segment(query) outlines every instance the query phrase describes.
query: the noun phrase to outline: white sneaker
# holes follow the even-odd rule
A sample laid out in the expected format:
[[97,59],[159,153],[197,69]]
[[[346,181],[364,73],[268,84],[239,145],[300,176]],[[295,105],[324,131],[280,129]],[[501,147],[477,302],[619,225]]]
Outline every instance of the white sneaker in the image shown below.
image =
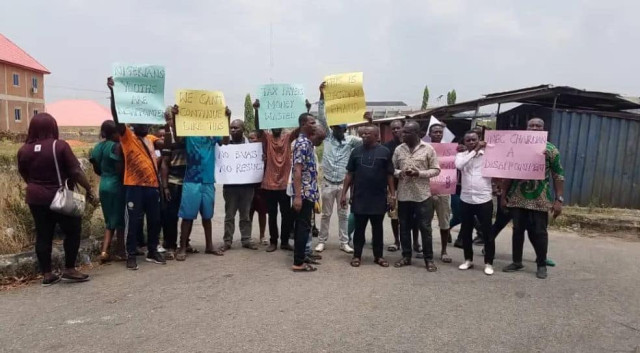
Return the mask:
[[323,252],[325,249],[325,245],[324,243],[320,243],[315,247],[315,251],[318,252]]
[[349,254],[354,253],[354,249],[349,246],[349,244],[345,243],[346,244],[341,244],[340,249],[340,250],[344,251],[344,252]]
[[157,247],[157,251],[160,253],[165,253],[166,251],[166,250],[162,245],[158,245]]
[[474,266],[472,262],[467,260],[462,264],[459,266],[459,270],[467,270],[473,268]]
[[484,274],[485,273],[487,275],[492,275],[494,274],[494,270],[492,265],[488,264],[485,264]]

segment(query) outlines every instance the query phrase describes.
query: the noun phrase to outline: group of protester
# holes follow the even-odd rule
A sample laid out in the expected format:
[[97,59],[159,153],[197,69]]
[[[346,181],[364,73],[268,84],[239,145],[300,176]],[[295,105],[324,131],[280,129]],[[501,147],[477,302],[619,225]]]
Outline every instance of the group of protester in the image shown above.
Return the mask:
[[[148,125],[136,124],[129,127],[119,122],[113,92],[113,80],[108,78],[113,120],[104,122],[101,128],[102,141],[93,148],[91,159],[95,172],[101,176],[99,194],[106,228],[101,260],[105,262],[117,257],[126,258],[126,269],[136,270],[144,224],[147,232],[145,261],[165,265],[167,260],[185,261],[189,253],[198,252],[189,243],[195,218],[201,216],[205,237],[205,253],[220,256],[232,248],[237,214],[242,247],[253,250],[260,249],[251,237],[253,215],[258,212],[261,242],[267,246],[266,251],[292,250],[294,255],[292,270],[296,272],[314,272],[326,246],[334,205],[337,212],[340,250],[353,255],[350,263],[354,268],[361,265],[367,224],[371,223],[374,263],[387,268],[390,263],[384,258],[383,225],[385,214],[389,214],[395,241],[386,250],[393,252],[401,248],[402,256],[393,266],[402,267],[411,265],[414,250],[422,258],[429,273],[437,271],[432,243],[432,218],[437,213],[442,243],[440,259],[444,264],[453,262],[447,253],[447,244],[451,242],[450,228],[461,222],[458,242],[463,246],[465,260],[458,269],[467,270],[473,267],[472,230],[477,227],[484,243],[484,274],[494,274],[495,236],[513,219],[513,263],[503,269],[507,272],[521,270],[525,230],[536,252],[537,277],[546,278],[548,238],[547,227],[549,209],[555,217],[562,211],[563,173],[557,148],[548,142],[546,152],[546,178],[542,180],[495,180],[482,176],[485,144],[481,130],[471,130],[464,135],[455,159],[460,185],[455,195],[431,195],[430,180],[440,174],[438,158],[431,143],[441,143],[445,127],[439,123],[423,129],[415,120],[396,120],[390,124],[393,139],[383,145],[380,141],[380,131],[367,112],[364,117],[369,123],[359,128],[356,136],[346,134],[346,125],[328,126],[324,108],[324,82],[320,88],[317,120],[309,111],[300,115],[298,128],[288,132],[282,129],[262,130],[259,123],[259,101],[255,101],[256,131],[246,132],[243,120],[231,120],[231,111],[226,110],[230,131],[226,137],[176,137],[175,117],[181,108],[174,105],[165,110],[166,123],[160,136],[152,136]],[[68,143],[59,139],[55,118],[42,112],[31,120],[27,141],[18,153],[19,172],[28,185],[26,199],[36,224],[36,250],[45,286],[61,280],[86,281],[89,277],[74,268],[80,240],[80,219],[52,212],[49,207],[60,184],[56,169],[60,169],[61,179],[83,187],[90,202],[98,201]],[[262,183],[223,185],[225,215],[223,245],[213,245],[212,227],[215,199],[215,145],[262,143],[265,163],[264,177]],[[60,277],[51,270],[52,241],[56,223],[65,233],[65,269]],[[318,243],[314,251],[311,246],[312,220],[318,210],[322,212]],[[535,117],[528,122],[528,130],[544,130],[544,121]],[[493,197],[499,198],[496,223],[492,225]],[[323,144],[325,150],[320,164],[314,148]],[[109,252],[114,236],[116,240],[114,257]],[[268,214],[269,240],[265,235]],[[294,247],[288,240],[293,233]],[[162,230],[163,244],[158,244]],[[550,185],[553,180],[554,199]]]

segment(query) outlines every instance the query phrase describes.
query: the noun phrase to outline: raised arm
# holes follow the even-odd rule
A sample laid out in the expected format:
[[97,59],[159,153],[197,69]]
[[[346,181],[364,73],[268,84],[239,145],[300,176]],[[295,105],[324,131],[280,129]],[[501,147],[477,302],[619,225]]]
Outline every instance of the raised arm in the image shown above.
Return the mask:
[[[227,135],[225,135],[219,143],[219,144],[224,145],[228,145],[230,140],[230,137],[228,133]],[[228,106],[225,109],[225,114],[227,118],[228,122],[228,126],[230,126],[231,115],[232,113]]]
[[460,170],[464,168],[468,163],[470,161],[477,155],[477,152],[474,150],[467,153],[468,152],[457,153],[455,159],[455,164],[456,168]]
[[253,104],[255,121],[255,125],[258,138],[262,139],[264,134],[264,131],[260,128],[259,119],[259,114],[260,102],[257,98]]
[[326,82],[321,82],[323,83],[319,86],[320,94],[318,105],[318,114],[317,119],[326,131],[329,132],[329,127],[327,121],[325,110],[324,91],[326,87]]
[[107,85],[110,91],[110,104],[112,117],[114,121],[117,125],[117,128],[120,134],[123,135],[126,129],[126,125],[124,124],[119,123],[116,106],[114,95],[113,86],[114,88],[114,81],[112,77],[108,77],[107,81]]

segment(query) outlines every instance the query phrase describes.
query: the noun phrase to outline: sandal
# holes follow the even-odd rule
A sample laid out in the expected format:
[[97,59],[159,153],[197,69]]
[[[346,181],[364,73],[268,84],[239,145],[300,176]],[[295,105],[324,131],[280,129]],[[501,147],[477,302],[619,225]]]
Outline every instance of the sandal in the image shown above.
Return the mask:
[[395,252],[398,251],[398,246],[395,244],[393,244],[388,246],[387,250],[391,252]]
[[304,264],[302,268],[298,268],[294,267],[292,269],[293,272],[314,272],[318,269],[308,264]]
[[176,261],[185,261],[187,256],[187,254],[185,253],[178,253],[175,258]]
[[200,251],[195,248],[194,248],[189,245],[190,246],[187,246],[186,252],[190,254],[198,254],[199,252]]
[[353,267],[359,267],[361,263],[361,259],[359,258],[353,257],[350,263],[350,265]]
[[379,259],[375,259],[374,262],[382,267],[389,267],[389,262],[383,258],[377,258]]
[[167,250],[164,256],[167,261],[175,260],[175,251],[171,250]]
[[437,271],[437,267],[433,261],[427,261],[426,263],[426,267],[428,272],[435,272]]
[[310,258],[316,260],[322,260],[322,256],[321,255],[314,252],[313,252],[307,256]]
[[209,254],[217,256],[224,256],[224,252],[219,249],[214,249],[210,250],[205,250],[205,254]]
[[394,267],[399,268],[406,266],[410,266],[411,264],[411,259],[409,258],[402,258],[402,259],[395,263],[394,266]]
[[443,253],[445,254],[441,254],[441,258],[440,258],[443,263],[451,263],[452,261],[452,259],[447,255],[449,254]]
[[258,250],[258,246],[255,243],[251,242],[249,243],[243,244],[242,247],[247,249],[254,250]]

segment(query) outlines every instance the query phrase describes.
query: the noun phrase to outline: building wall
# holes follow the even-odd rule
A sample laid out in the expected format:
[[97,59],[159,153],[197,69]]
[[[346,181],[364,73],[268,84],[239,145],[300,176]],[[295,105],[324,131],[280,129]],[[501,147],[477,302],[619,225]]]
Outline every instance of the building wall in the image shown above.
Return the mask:
[[636,153],[637,149],[637,142],[640,137],[640,116],[636,119],[626,119],[599,115],[592,113],[567,110],[553,110],[548,108],[530,105],[523,105],[498,115],[497,130],[519,130],[526,129],[526,121],[533,116],[544,118],[549,135],[549,141],[557,146],[561,155],[561,161],[565,171],[564,196],[567,204],[583,206],[603,206],[640,209],[640,153]]
[[[34,116],[34,110],[40,112],[44,112],[44,79],[43,74],[24,69],[7,64],[0,63],[0,129],[26,133],[30,119]],[[15,121],[15,108],[21,109],[21,121]],[[14,74],[19,74],[19,85],[14,85],[13,78]],[[33,78],[37,78],[37,89],[35,93],[32,89],[33,85]]]

